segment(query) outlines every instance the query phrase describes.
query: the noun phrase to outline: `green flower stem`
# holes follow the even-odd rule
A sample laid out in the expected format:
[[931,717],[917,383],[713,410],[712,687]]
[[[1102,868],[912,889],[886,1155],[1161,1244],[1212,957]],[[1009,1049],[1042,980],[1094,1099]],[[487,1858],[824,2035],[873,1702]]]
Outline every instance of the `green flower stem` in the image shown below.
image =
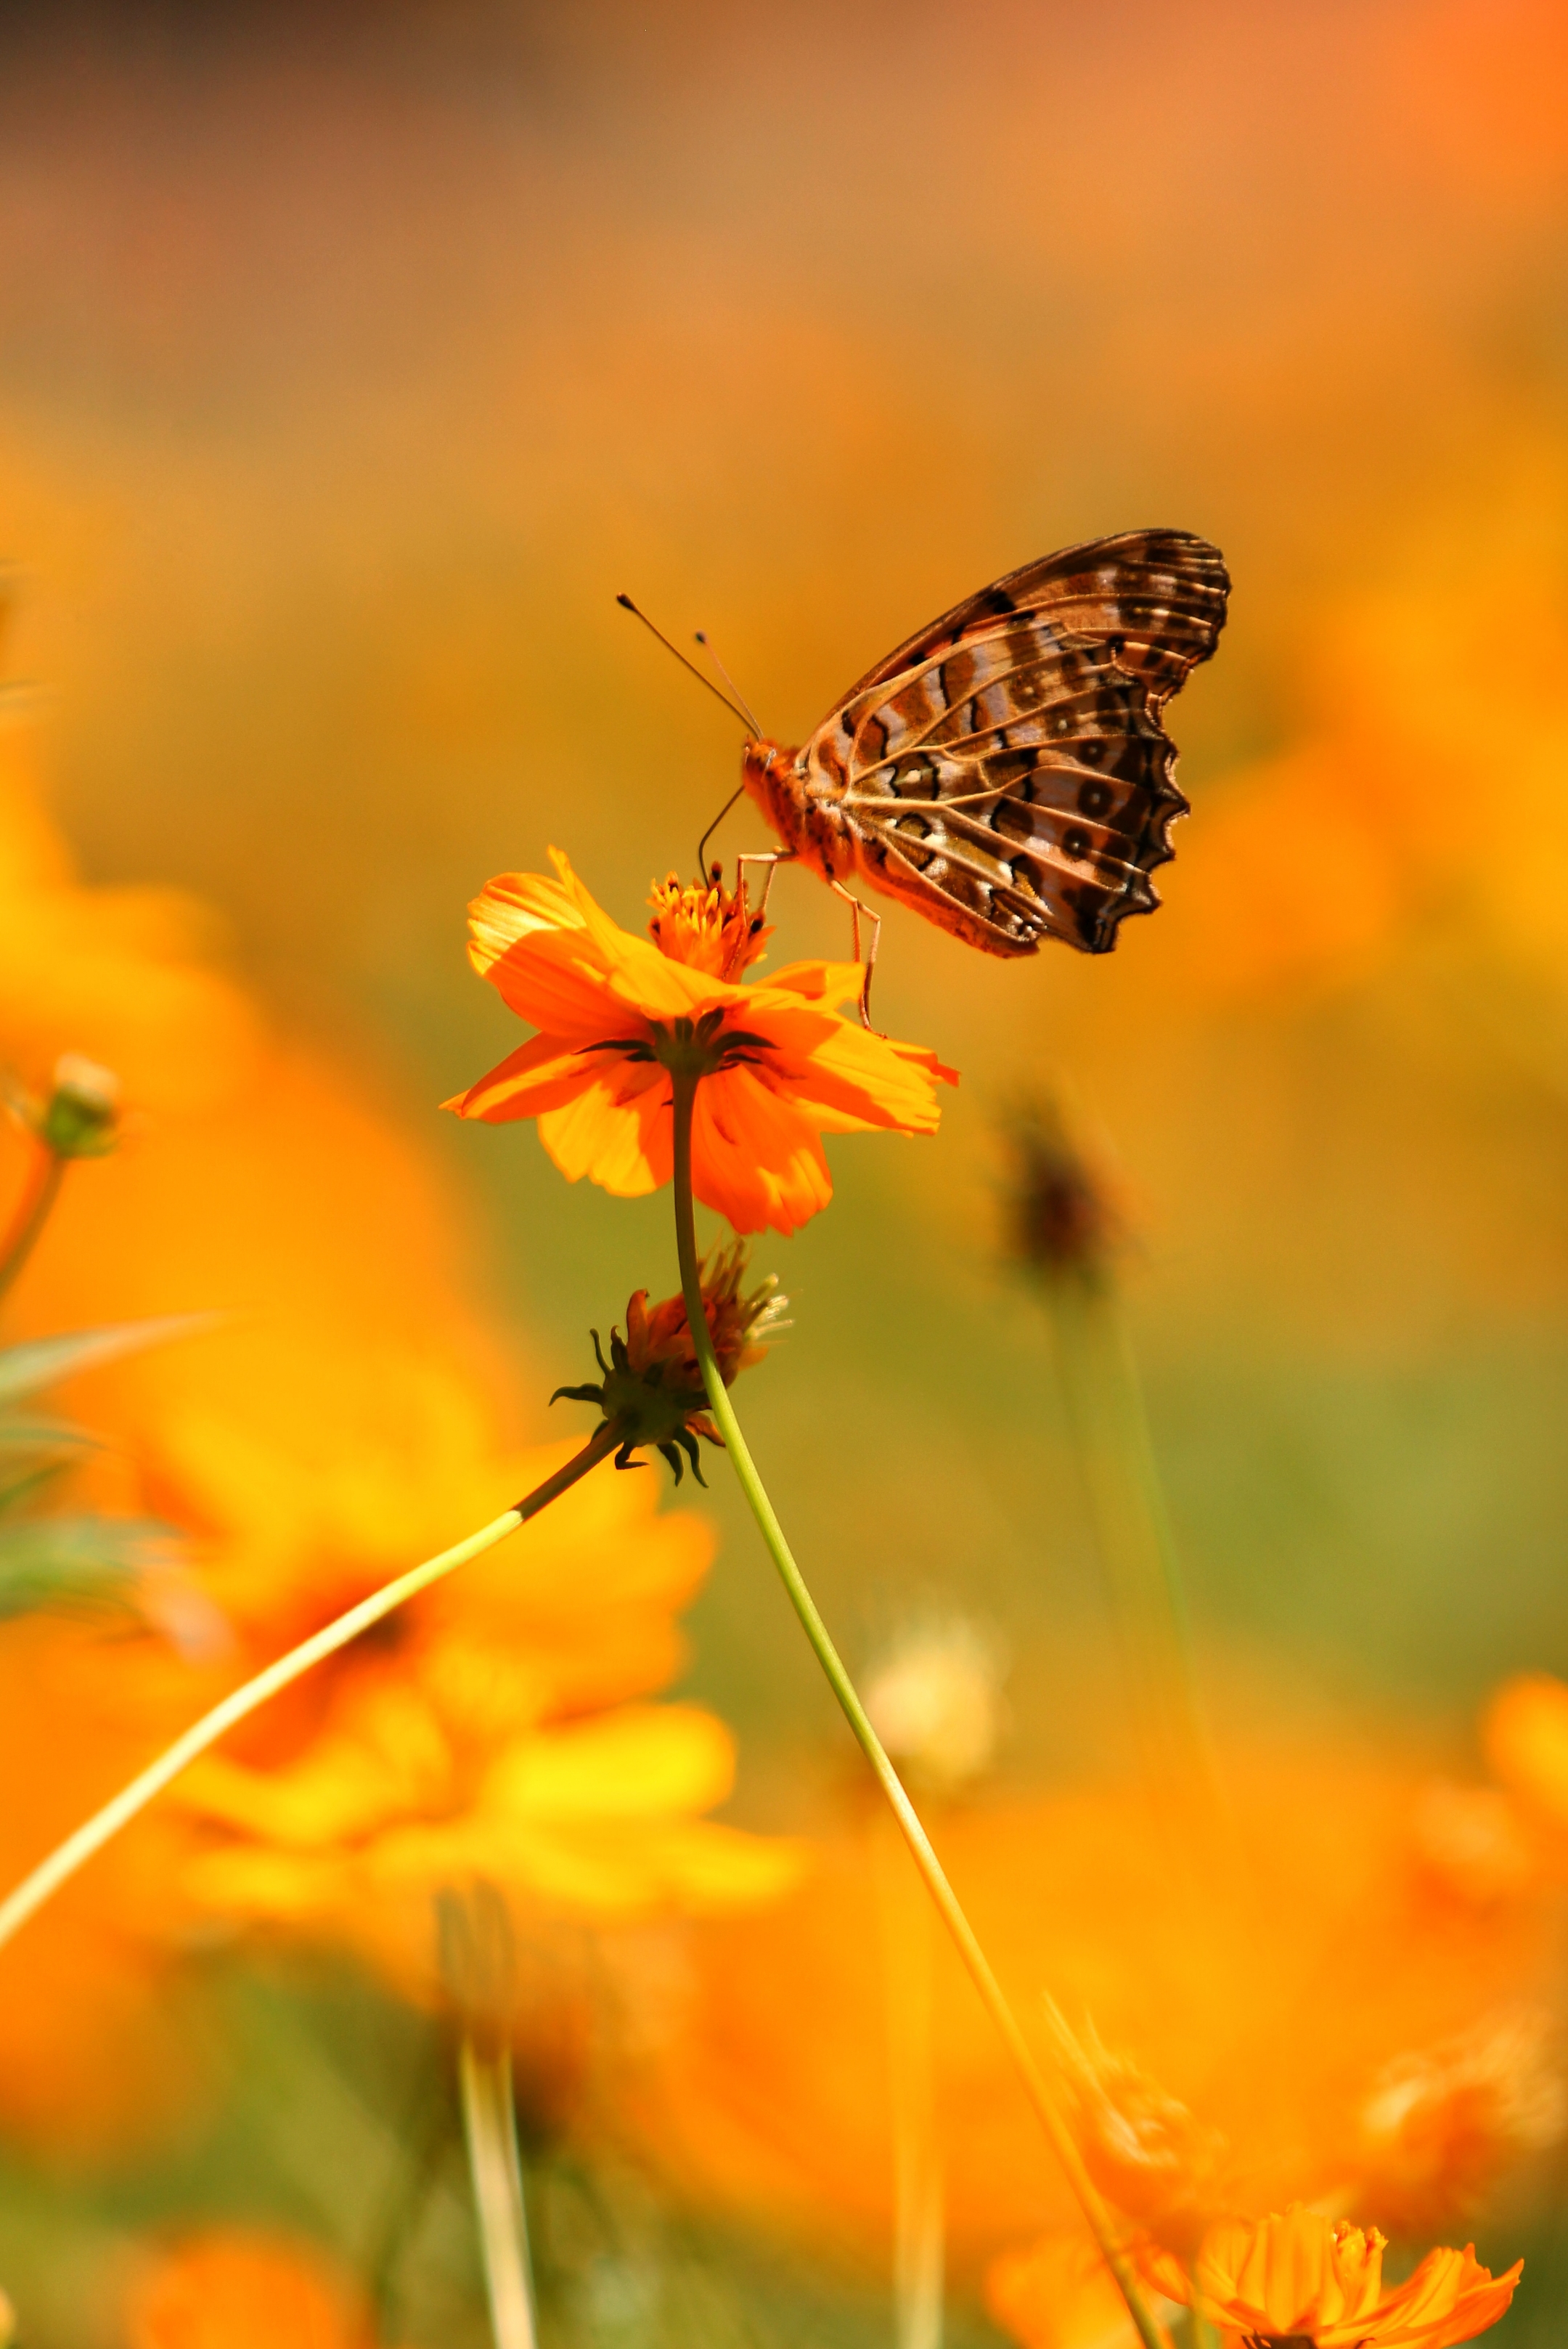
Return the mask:
[[1,1947],[89,1859],[135,1817],[176,1777],[239,1723],[318,1663],[439,1579],[505,1538],[614,1451],[622,1437],[618,1423],[604,1422],[583,1448],[525,1498],[468,1537],[385,1586],[260,1672],[213,1707],[87,1822],[57,1847],[0,1904]]
[[470,2033],[461,2041],[459,2055],[459,2086],[495,2349],[535,2349],[536,2334],[531,2296],[529,2248],[510,2057],[506,2047],[482,2049]]
[[1109,2208],[1092,2182],[1070,2128],[863,1706],[799,1568],[746,1444],[714,1352],[703,1302],[696,1237],[691,1172],[692,1118],[698,1076],[677,1070],[672,1072],[674,1098],[674,1192],[680,1272],[690,1330],[711,1408],[734,1469],[785,1589],[828,1681],[897,1821],[926,1888],[998,2033],[1089,2228],[1125,2299],[1143,2349],[1167,2349],[1161,2330],[1148,2309]]
[[1193,2284],[1194,2299],[1189,2312],[1189,2338],[1191,2349],[1218,2349],[1218,2335],[1198,2305],[1196,2298],[1196,2281]]
[[22,1192],[8,1227],[0,1242],[0,1297],[5,1295],[23,1269],[51,1214],[62,1184],[67,1158],[36,1139]]

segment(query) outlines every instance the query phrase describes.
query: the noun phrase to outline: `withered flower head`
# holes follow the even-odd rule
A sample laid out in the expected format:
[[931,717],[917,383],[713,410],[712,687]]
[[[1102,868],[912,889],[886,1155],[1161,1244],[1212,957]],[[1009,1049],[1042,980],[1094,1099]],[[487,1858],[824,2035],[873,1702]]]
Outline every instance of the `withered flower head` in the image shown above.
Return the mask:
[[1510,2165],[1560,2140],[1568,2118],[1568,2107],[1548,2016],[1529,2009],[1506,2009],[1484,2018],[1475,2027],[1434,2047],[1405,2054],[1387,2065],[1375,2083],[1360,2111],[1360,2198],[1381,2220],[1402,2233],[1422,2232],[1475,2214],[1498,2178]]
[[[646,1290],[638,1290],[627,1302],[625,1339],[613,1327],[606,1363],[597,1330],[591,1331],[603,1383],[559,1388],[552,1397],[595,1402],[623,1437],[614,1463],[619,1469],[634,1466],[633,1452],[652,1444],[669,1462],[678,1485],[683,1475],[683,1449],[699,1483],[703,1483],[696,1436],[721,1445],[722,1438],[710,1418],[684,1298],[679,1292],[649,1309]],[[748,1252],[742,1241],[715,1250],[700,1268],[706,1319],[724,1383],[730,1386],[742,1370],[761,1361],[770,1340],[788,1325],[782,1318],[788,1305],[772,1274],[749,1291],[744,1288]]]
[[1025,1268],[1050,1283],[1077,1279],[1093,1288],[1104,1283],[1122,1237],[1123,1224],[1103,1179],[1078,1144],[1059,1103],[1047,1094],[1016,1102],[1003,1118],[1001,1132],[1008,1160],[1005,1188],[1009,1252]]
[[1140,2221],[1164,2250],[1190,2259],[1208,2227],[1226,2207],[1227,2146],[1221,2132],[1205,2125],[1130,2058],[1107,2049],[1091,2025],[1078,2036],[1047,1997],[1046,2006],[1062,2071],[1073,2096],[1076,2128],[1086,2166],[1101,2192],[1122,2211]]
[[721,869],[716,866],[710,877],[685,886],[675,874],[652,886],[649,901],[654,915],[648,926],[651,937],[665,956],[722,980],[733,980],[762,957],[772,930],[749,911],[744,880],[733,895],[724,887]]

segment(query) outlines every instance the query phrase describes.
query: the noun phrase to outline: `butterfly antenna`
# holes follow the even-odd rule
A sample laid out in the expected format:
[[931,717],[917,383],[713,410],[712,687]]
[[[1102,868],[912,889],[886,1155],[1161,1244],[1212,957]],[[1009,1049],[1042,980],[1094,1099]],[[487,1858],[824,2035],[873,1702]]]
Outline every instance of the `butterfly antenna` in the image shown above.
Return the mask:
[[756,739],[758,730],[744,708],[737,705],[644,614],[628,595],[622,593],[615,597],[617,604],[638,618],[671,654],[748,729],[748,739]]
[[754,740],[761,738],[762,729],[705,631],[697,630],[695,636],[696,642],[702,647],[727,687],[736,705],[746,713],[750,721]]

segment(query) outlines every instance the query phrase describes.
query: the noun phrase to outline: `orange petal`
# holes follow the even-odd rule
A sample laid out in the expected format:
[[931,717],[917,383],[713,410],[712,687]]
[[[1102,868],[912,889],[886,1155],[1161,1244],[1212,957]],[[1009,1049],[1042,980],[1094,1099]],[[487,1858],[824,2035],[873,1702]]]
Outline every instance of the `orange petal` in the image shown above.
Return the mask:
[[693,1187],[698,1200],[726,1216],[739,1234],[772,1228],[787,1235],[824,1206],[831,1197],[831,1180],[812,1117],[755,1070],[742,1066],[707,1079],[697,1088],[693,1123]]
[[471,962],[482,974],[522,938],[559,931],[583,931],[584,926],[571,894],[561,883],[539,874],[509,873],[493,877],[469,905]]
[[564,854],[552,847],[550,853],[573,910],[573,917],[603,963],[612,997],[631,1009],[658,1019],[688,1016],[727,1002],[744,999],[746,991],[665,957],[650,938],[625,932],[606,915],[578,879]]
[[594,1067],[589,1083],[539,1117],[540,1136],[552,1161],[570,1182],[587,1176],[615,1196],[641,1196],[670,1181],[674,1168],[670,1078],[660,1065],[620,1061]]
[[1392,2292],[1378,2310],[1375,2340],[1380,2349],[1443,2349],[1468,2341],[1497,2321],[1510,2304],[1522,2268],[1522,2261],[1495,2280],[1475,2259],[1472,2245],[1463,2251],[1444,2247],[1427,2253],[1407,2282]]
[[630,1705],[597,1719],[544,1730],[512,1742],[486,1772],[479,1795],[480,1810],[562,1822],[583,1818],[645,1818],[703,1811],[725,1800],[732,1790],[735,1763],[734,1736],[718,1718],[699,1705],[668,1703]]
[[769,999],[771,988],[754,988],[750,1021],[775,1044],[779,1066],[768,1069],[769,1081],[798,1097],[818,1126],[829,1131],[896,1130],[916,1134],[934,1132],[941,1119],[935,1092],[938,1081],[956,1083],[957,1078],[923,1048],[894,1043],[829,1014],[820,1014]]
[[626,1030],[627,1021],[621,1001],[612,991],[612,972],[598,957],[580,930],[552,930],[521,937],[485,966],[484,974],[514,1012],[542,1030],[578,1041]]
[[526,1118],[560,1107],[603,1079],[604,1064],[553,1035],[541,1035],[517,1050],[465,1092],[441,1104],[459,1115],[494,1123]]
[[769,973],[763,984],[767,987],[796,994],[827,1009],[836,1010],[859,999],[864,977],[864,967],[857,962],[801,961],[786,966],[775,973]]

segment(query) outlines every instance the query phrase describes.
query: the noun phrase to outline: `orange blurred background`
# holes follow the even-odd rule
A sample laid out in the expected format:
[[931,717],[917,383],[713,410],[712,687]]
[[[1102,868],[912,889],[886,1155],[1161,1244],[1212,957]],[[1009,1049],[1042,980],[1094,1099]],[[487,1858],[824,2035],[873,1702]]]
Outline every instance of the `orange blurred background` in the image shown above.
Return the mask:
[[[771,732],[795,740],[876,656],[974,585],[1059,543],[1151,523],[1200,530],[1225,550],[1235,585],[1229,630],[1171,715],[1192,807],[1153,919],[1127,925],[1115,957],[994,965],[896,912],[883,932],[878,1017],[963,1070],[934,1143],[836,1143],[834,1207],[759,1257],[795,1299],[793,1334],[745,1392],[747,1424],[830,1617],[858,1660],[912,1604],[960,1604],[999,1627],[1011,1661],[1009,1783],[1063,1790],[1126,1767],[1132,1746],[1038,1308],[1002,1260],[997,1112],[1024,1086],[1061,1088],[1112,1168],[1137,1237],[1125,1284],[1214,1709],[1225,1732],[1282,1749],[1345,1738],[1396,1771],[1480,1774],[1470,1723],[1500,1675],[1568,1669],[1563,1531],[1568,1502],[1568,29],[1546,0],[867,5],[207,7],[11,8],[0,100],[0,496],[19,590],[8,646],[52,810],[91,883],[173,885],[210,908],[203,942],[260,1000],[275,1040],[335,1071],[349,1102],[308,1116],[304,1072],[254,1185],[330,1196],[335,1235],[357,1181],[410,1186],[418,1239],[377,1209],[366,1243],[400,1342],[432,1312],[509,1433],[560,1434],[543,1404],[637,1287],[675,1285],[667,1204],[565,1190],[528,1131],[461,1126],[435,1109],[516,1040],[463,957],[463,905],[492,871],[538,868],[554,843],[628,928],[652,876],[680,866],[737,779],[733,730],[613,602],[625,587],[679,640],[706,626]],[[738,1823],[794,1832],[836,1812],[839,1729],[737,1504],[715,1477],[720,1563],[688,1618],[693,1694],[740,1733]],[[107,1309],[253,1305],[283,1291],[267,1240],[237,1234],[165,1297],[123,1280]],[[846,949],[840,907],[808,875],[779,875],[774,960]],[[737,811],[717,845],[762,846],[755,816]]]

